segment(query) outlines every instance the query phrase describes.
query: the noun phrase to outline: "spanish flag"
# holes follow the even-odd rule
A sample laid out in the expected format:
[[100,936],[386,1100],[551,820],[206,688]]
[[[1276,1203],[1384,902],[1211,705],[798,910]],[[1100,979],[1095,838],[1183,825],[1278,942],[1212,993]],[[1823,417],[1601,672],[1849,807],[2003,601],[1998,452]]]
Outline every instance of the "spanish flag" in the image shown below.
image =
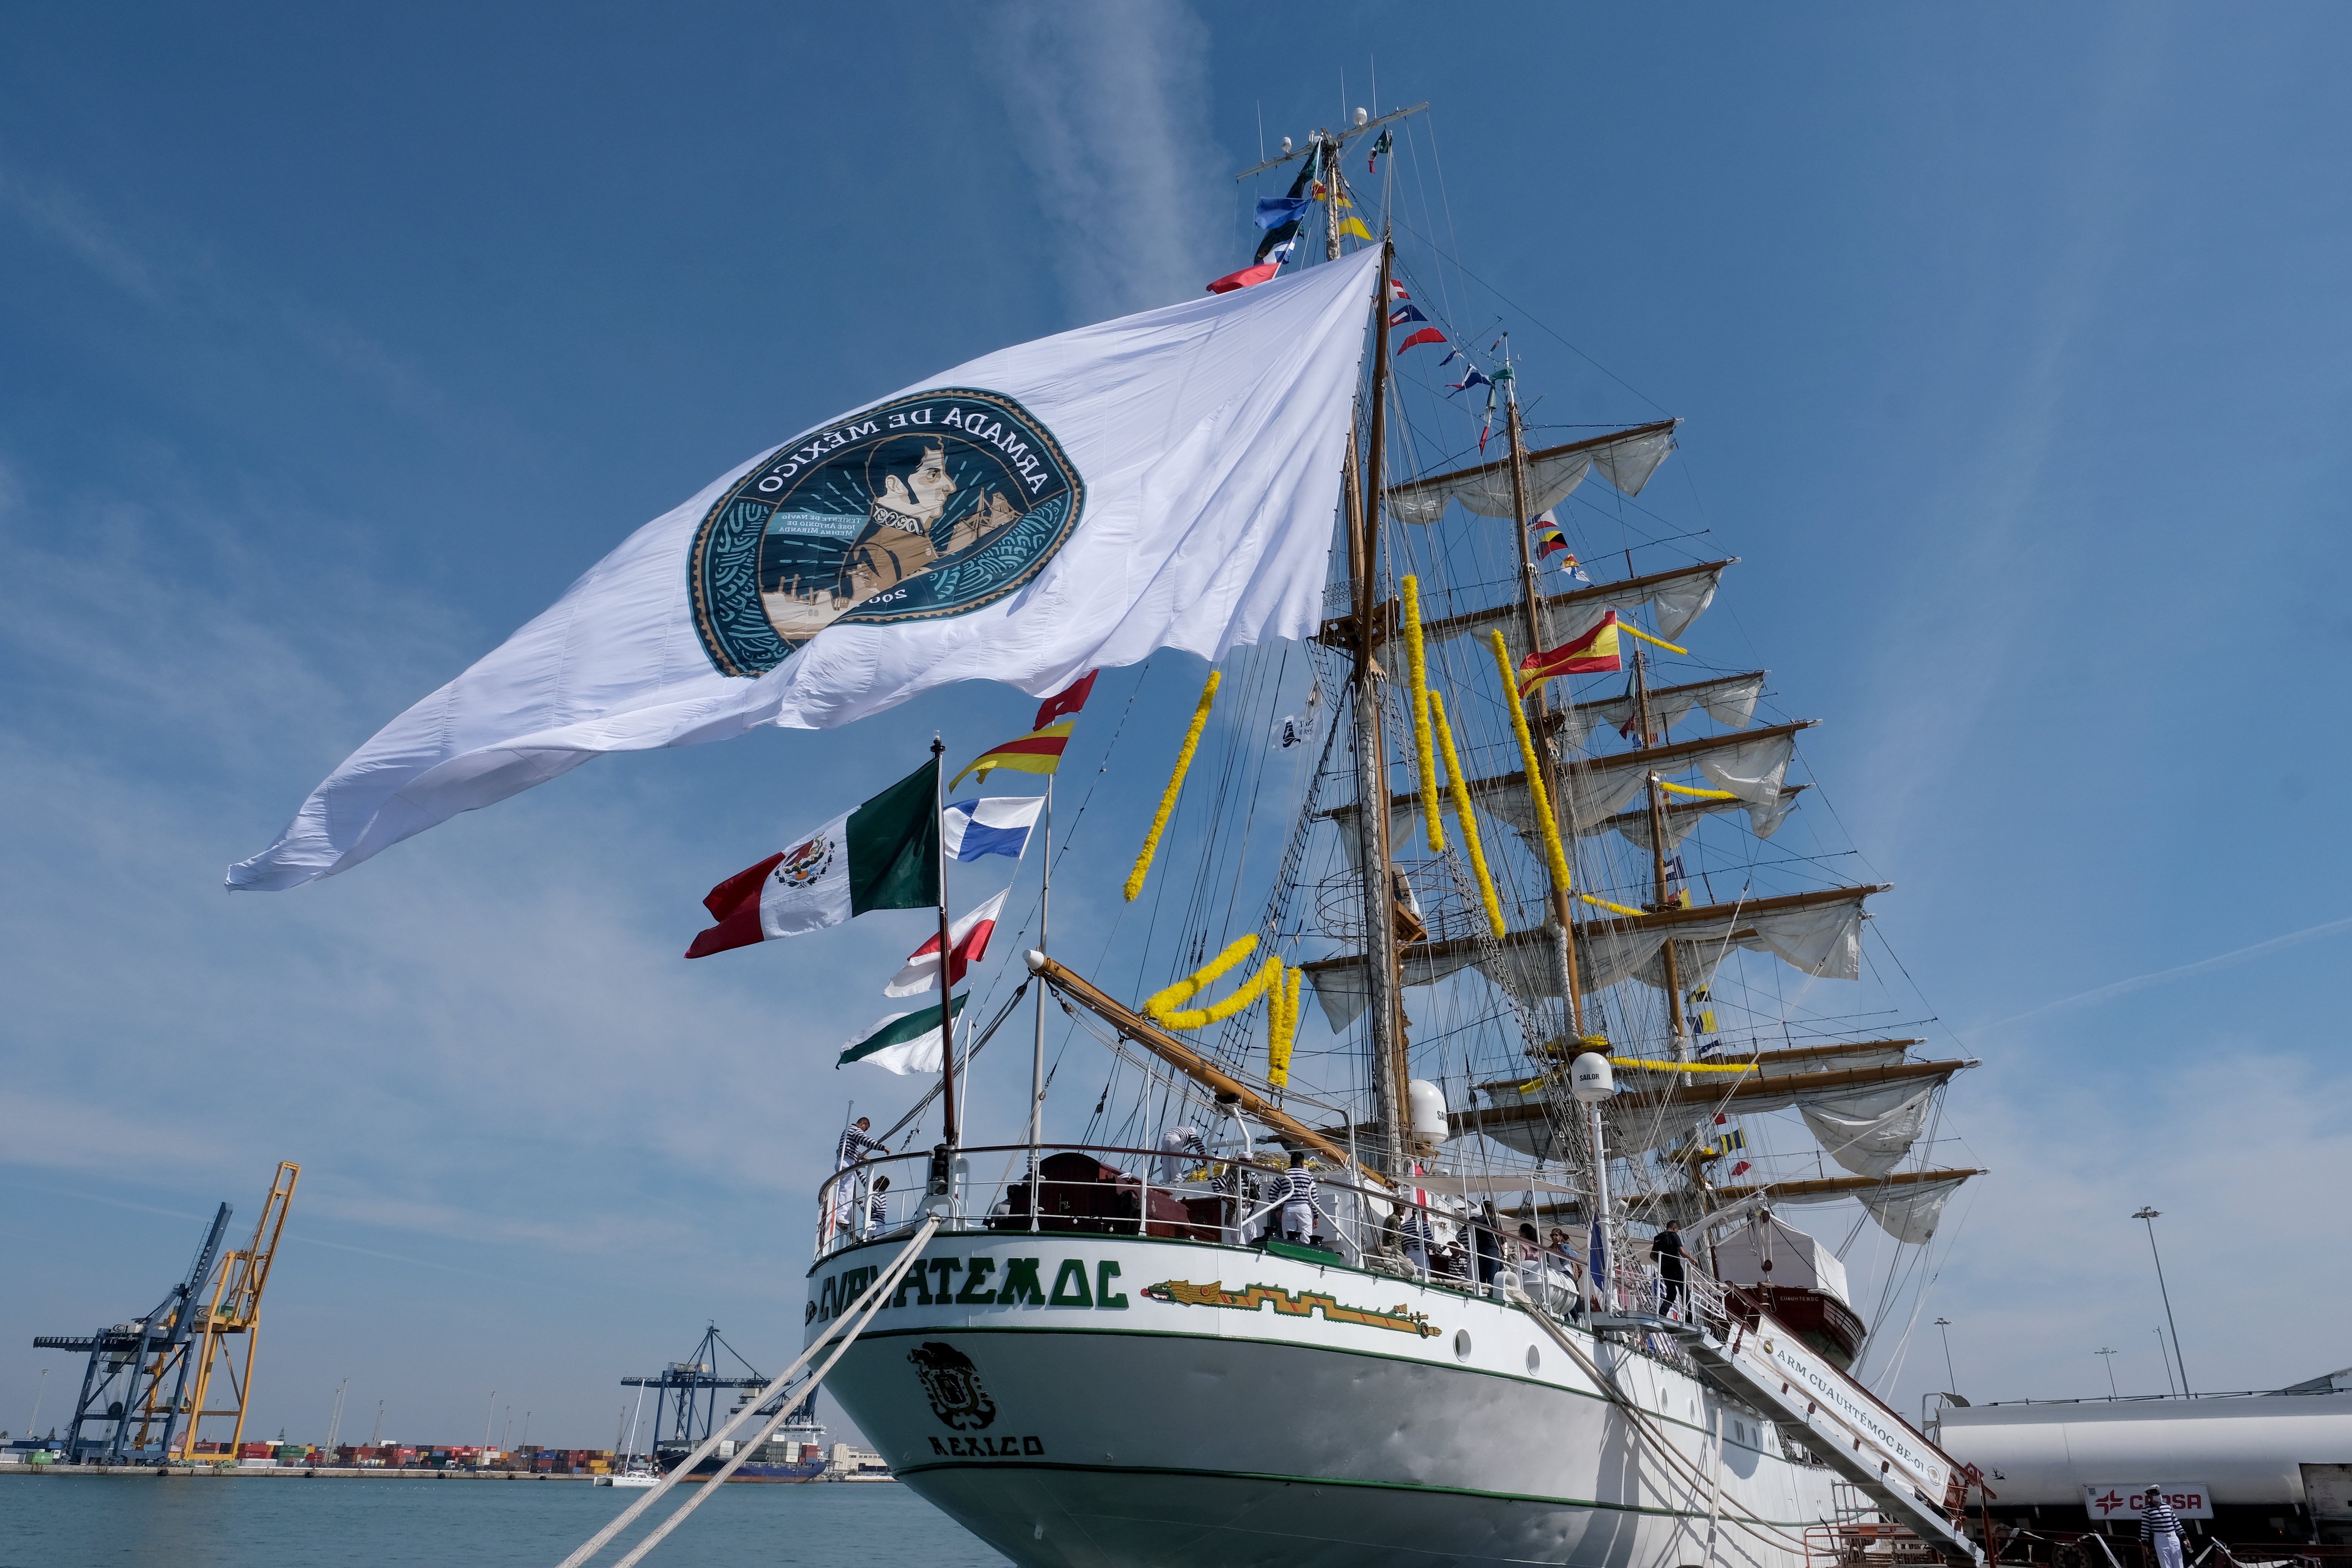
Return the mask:
[[1519,696],[1522,700],[1545,679],[1570,674],[1608,672],[1622,669],[1616,611],[1605,612],[1599,625],[1582,637],[1548,651],[1529,655],[1520,665]]
[[1076,719],[1066,719],[1039,728],[982,753],[957,775],[948,787],[951,790],[971,773],[979,773],[984,780],[988,773],[997,768],[1038,774],[1055,774],[1076,724]]

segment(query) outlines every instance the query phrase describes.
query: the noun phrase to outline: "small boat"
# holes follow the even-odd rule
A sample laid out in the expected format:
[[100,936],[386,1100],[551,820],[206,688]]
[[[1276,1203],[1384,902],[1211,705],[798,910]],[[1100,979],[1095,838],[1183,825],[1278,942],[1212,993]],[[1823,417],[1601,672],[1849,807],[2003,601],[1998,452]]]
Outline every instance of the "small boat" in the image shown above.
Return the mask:
[[622,1473],[600,1479],[601,1483],[622,1489],[645,1489],[656,1486],[661,1478],[650,1469],[633,1468]]

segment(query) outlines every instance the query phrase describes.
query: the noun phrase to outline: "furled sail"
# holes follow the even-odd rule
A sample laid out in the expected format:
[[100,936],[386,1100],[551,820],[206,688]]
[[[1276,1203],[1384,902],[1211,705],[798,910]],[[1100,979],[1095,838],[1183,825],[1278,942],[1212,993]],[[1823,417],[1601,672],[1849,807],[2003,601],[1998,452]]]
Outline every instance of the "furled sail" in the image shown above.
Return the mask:
[[1945,1205],[1965,1178],[1938,1183],[1927,1183],[1862,1194],[1859,1200],[1879,1226],[1897,1241],[1918,1246],[1931,1240]]
[[[1630,977],[1663,990],[1664,983],[1659,957],[1664,941],[1675,941],[1680,977],[1685,985],[1703,984],[1731,946],[1767,952],[1817,977],[1852,980],[1859,976],[1859,933],[1864,899],[1885,888],[1870,885],[1666,911],[1637,920],[1594,921],[1576,924],[1579,989],[1589,994]],[[1467,938],[1410,944],[1402,955],[1406,985],[1433,984],[1475,963],[1489,980],[1523,999],[1560,995],[1561,982],[1549,930],[1510,932],[1482,960],[1478,940]],[[1369,1000],[1364,958],[1350,953],[1303,964],[1333,1030],[1346,1029],[1360,1016]]]
[[1916,1088],[1897,1084],[1799,1102],[1796,1108],[1825,1153],[1848,1171],[1865,1176],[1885,1175],[1902,1161],[1925,1129],[1934,1086]]
[[[1808,721],[1570,762],[1561,769],[1570,801],[1570,816],[1580,834],[1622,825],[1614,817],[1636,797],[1651,772],[1676,775],[1695,767],[1713,786],[1738,796],[1738,802],[1697,802],[1708,809],[1744,808],[1758,837],[1769,838],[1785,818],[1792,791],[1782,783],[1793,752],[1795,733],[1815,722]],[[1540,855],[1539,827],[1523,772],[1468,781],[1467,786],[1477,805],[1522,836]],[[1422,816],[1417,795],[1400,793],[1391,795],[1391,845],[1401,847],[1413,842]],[[1351,802],[1321,814],[1343,826],[1342,845],[1353,868],[1358,851],[1351,826],[1357,807]],[[1647,847],[1646,820],[1637,835],[1628,829],[1626,836]],[[1677,843],[1690,829],[1675,832],[1670,813],[1669,837]]]
[[1975,1168],[1942,1168],[1874,1177],[1849,1177],[1715,1188],[1711,1195],[1727,1205],[1721,1216],[1754,1199],[1771,1206],[1819,1204],[1857,1198],[1878,1225],[1896,1240],[1916,1245],[1931,1240],[1943,1206],[1964,1182],[1987,1172]]
[[[1626,617],[1645,607],[1652,611],[1661,635],[1670,639],[1679,637],[1711,604],[1724,570],[1738,559],[1733,557],[1549,595],[1541,601],[1548,634],[1554,645],[1588,632],[1611,609]],[[1468,636],[1483,640],[1490,630],[1502,630],[1515,660],[1528,654],[1525,606],[1510,603],[1425,622],[1423,634],[1432,645]],[[1317,639],[1333,647],[1353,647],[1355,636],[1351,614],[1324,621]],[[1377,634],[1381,639],[1397,635],[1401,625],[1397,603],[1389,600],[1376,611]]]
[[[1673,447],[1674,419],[1524,454],[1525,512],[1530,518],[1562,500],[1594,469],[1624,495],[1636,496]],[[1518,515],[1508,457],[1489,463],[1393,487],[1386,493],[1387,510],[1401,521],[1419,524],[1435,523],[1452,500],[1476,515],[1499,518]]]
[[[1302,966],[1310,973],[1324,1015],[1336,1033],[1351,1026],[1370,1004],[1369,973],[1361,956],[1321,961]],[[1433,984],[1472,964],[1477,952],[1474,942],[1465,941],[1412,944],[1402,950],[1400,960],[1403,984],[1409,986]]]
[[[1678,801],[1664,809],[1665,849],[1670,855],[1707,816],[1737,811],[1751,813],[1751,826],[1756,826],[1750,804],[1740,800],[1702,800]],[[1652,848],[1651,816],[1645,806],[1637,806],[1595,821],[1578,821],[1575,831],[1584,837],[1614,831],[1642,850]],[[1768,838],[1794,803],[1793,797],[1810,786],[1783,784],[1775,805],[1776,810],[1759,835]]]
[[1640,919],[1590,921],[1578,925],[1579,987],[1591,992],[1629,978],[1664,991],[1666,982],[1661,957],[1665,940],[1674,941],[1678,978],[1685,986],[1706,985],[1732,946],[1769,953],[1817,978],[1855,980],[1860,974],[1860,938],[1864,900],[1882,888],[1865,886],[1661,912]]
[[[1661,740],[1696,708],[1731,730],[1746,729],[1752,721],[1754,708],[1762,692],[1767,672],[1754,672],[1651,690],[1647,693],[1653,725]],[[1619,697],[1579,703],[1559,714],[1559,730],[1566,744],[1581,749],[1594,734],[1610,729],[1629,736],[1635,725],[1638,705],[1630,691]]]
[[[1548,596],[1541,602],[1550,646],[1573,640],[1590,631],[1611,609],[1626,618],[1643,607],[1652,610],[1661,636],[1676,640],[1712,603],[1725,568],[1731,559],[1641,576]],[[1470,636],[1484,641],[1489,630],[1501,630],[1515,661],[1527,656],[1526,611],[1516,605],[1429,621],[1423,634],[1432,645]]]
[[[1748,812],[1751,827],[1759,837],[1769,837],[1788,813],[1783,780],[1793,753],[1795,734],[1813,721],[1802,721],[1570,762],[1562,770],[1573,823],[1600,825],[1633,803],[1652,773],[1673,775],[1696,766],[1713,787],[1735,794]],[[1490,813],[1532,841],[1539,829],[1523,773],[1516,773],[1469,782],[1469,791]]]
[[[1956,1073],[1976,1065],[1972,1058],[1798,1073],[1769,1079],[1743,1079],[1728,1086],[1713,1074],[1692,1085],[1622,1096],[1608,1109],[1610,1146],[1628,1154],[1666,1146],[1703,1130],[1717,1114],[1746,1115],[1795,1109],[1819,1137],[1814,1112],[1826,1111],[1833,1134],[1846,1136],[1835,1123],[1875,1101],[1896,1110],[1915,1100],[1924,1102]],[[1453,1113],[1454,1133],[1475,1131],[1542,1159],[1551,1143],[1552,1091],[1540,1078],[1519,1083],[1482,1084],[1477,1090],[1490,1103],[1475,1110]],[[1883,1178],[1909,1150],[1924,1128],[1924,1117],[1907,1126],[1888,1113],[1878,1128],[1881,1138],[1869,1152],[1874,1159],[1895,1151],[1880,1170],[1862,1173],[1856,1180]]]
[[1759,1079],[1788,1076],[1791,1074],[1890,1065],[1903,1061],[1909,1048],[1925,1043],[1917,1038],[1894,1038],[1881,1040],[1759,1052],[1735,1050],[1701,1053],[1700,1061],[1718,1065],[1752,1064]]

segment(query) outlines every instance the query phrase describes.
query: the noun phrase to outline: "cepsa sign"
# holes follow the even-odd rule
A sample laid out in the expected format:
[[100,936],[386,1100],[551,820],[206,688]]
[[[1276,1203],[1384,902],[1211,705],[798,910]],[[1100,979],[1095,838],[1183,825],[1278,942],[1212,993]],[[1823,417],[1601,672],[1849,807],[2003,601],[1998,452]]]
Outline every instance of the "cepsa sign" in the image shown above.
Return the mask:
[[[2125,1517],[2137,1519],[2149,1505],[2153,1495],[2143,1486],[2115,1484],[2096,1484],[2084,1486],[2085,1505],[2093,1521]],[[2157,1491],[2180,1519],[2210,1519],[2213,1517],[2209,1489],[2200,1483],[2159,1483]]]

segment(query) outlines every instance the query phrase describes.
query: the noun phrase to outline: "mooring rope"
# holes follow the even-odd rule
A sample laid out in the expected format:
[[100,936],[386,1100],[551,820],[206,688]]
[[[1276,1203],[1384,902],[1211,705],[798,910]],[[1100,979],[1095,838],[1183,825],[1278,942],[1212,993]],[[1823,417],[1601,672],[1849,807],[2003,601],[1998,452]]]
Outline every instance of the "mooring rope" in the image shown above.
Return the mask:
[[[741,1410],[667,1474],[651,1489],[561,1563],[558,1568],[579,1568],[706,1458],[759,1407],[782,1393],[795,1374],[832,1341],[827,1337],[812,1345]],[[799,1393],[803,1396],[816,1386],[868,1323],[942,1222],[937,1213],[928,1216],[900,1253],[849,1310],[860,1314],[826,1363]],[[747,1443],[705,1489],[670,1515],[615,1568],[630,1568],[703,1500],[758,1445]],[[759,1441],[764,1441],[789,1412],[782,1412],[763,1428]]]

